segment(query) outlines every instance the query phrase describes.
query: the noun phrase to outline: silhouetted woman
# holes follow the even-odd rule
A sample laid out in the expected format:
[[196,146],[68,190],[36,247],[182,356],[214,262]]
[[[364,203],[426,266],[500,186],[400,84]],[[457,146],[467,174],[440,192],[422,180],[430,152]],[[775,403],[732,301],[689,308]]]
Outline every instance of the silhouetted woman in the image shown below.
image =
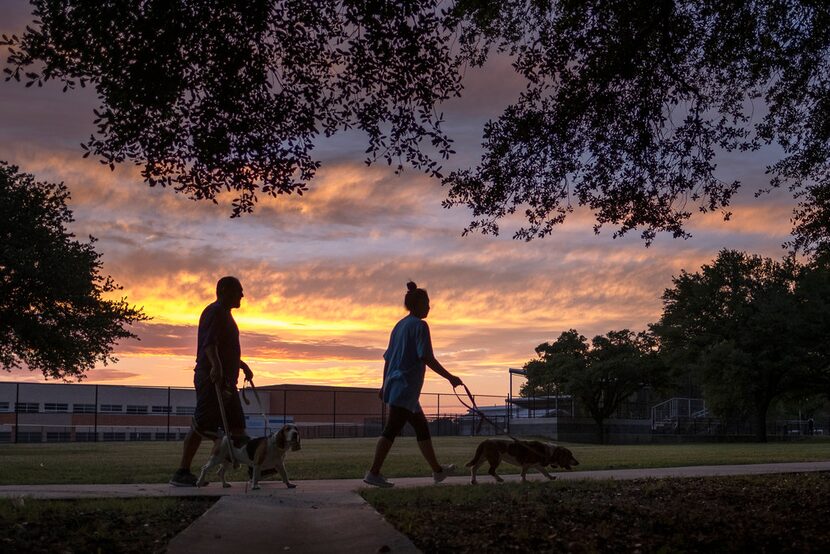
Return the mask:
[[414,282],[408,282],[404,304],[410,313],[396,324],[391,334],[388,348],[384,354],[384,372],[382,399],[389,407],[389,417],[383,432],[377,443],[372,468],[365,474],[364,483],[381,487],[390,487],[394,485],[382,476],[380,471],[395,439],[408,421],[415,431],[419,449],[433,471],[434,482],[439,483],[454,472],[455,465],[439,465],[434,451],[426,418],[418,401],[424,381],[426,366],[448,380],[453,387],[461,386],[462,380],[449,373],[434,357],[428,324],[424,321],[430,310],[429,299],[426,291],[417,287]]

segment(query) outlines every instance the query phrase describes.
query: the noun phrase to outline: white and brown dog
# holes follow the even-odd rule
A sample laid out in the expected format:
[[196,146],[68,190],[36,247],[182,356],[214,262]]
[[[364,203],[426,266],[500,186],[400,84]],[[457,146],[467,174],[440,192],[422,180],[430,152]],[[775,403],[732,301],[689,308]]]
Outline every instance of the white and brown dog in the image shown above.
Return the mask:
[[[252,468],[252,490],[260,489],[259,482],[263,469],[276,468],[288,489],[297,486],[289,482],[284,463],[284,459],[288,451],[296,451],[301,449],[299,431],[295,425],[287,424],[278,431],[267,437],[254,438],[238,448],[234,446],[228,436],[224,437],[213,446],[210,459],[202,468],[196,486],[202,486],[206,485],[205,476],[212,467],[220,466],[218,472],[224,488],[232,486],[225,480],[225,472],[235,461],[240,464],[245,464]],[[233,461],[228,453],[230,448],[233,452]]]
[[522,482],[526,481],[526,474],[529,469],[536,469],[549,479],[556,479],[546,471],[545,466],[560,467],[569,470],[579,463],[568,449],[548,442],[534,441],[524,441],[504,439],[488,439],[480,442],[473,459],[465,465],[471,468],[471,484],[477,484],[476,473],[478,469],[486,460],[490,466],[488,472],[498,482],[504,481],[496,472],[497,466],[504,461],[521,467],[521,474]]

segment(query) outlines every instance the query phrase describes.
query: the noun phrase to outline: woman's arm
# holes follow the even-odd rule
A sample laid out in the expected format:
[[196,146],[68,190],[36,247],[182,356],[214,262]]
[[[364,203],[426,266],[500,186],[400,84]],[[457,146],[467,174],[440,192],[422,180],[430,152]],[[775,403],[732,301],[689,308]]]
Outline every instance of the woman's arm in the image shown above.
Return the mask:
[[382,401],[383,397],[383,387],[385,383],[386,377],[388,370],[389,364],[388,360],[384,358],[383,380],[380,388],[378,392],[378,396]]
[[453,387],[454,388],[463,384],[460,378],[456,377],[446,370],[438,360],[433,356],[432,356],[424,360],[425,364],[438,374],[448,380]]

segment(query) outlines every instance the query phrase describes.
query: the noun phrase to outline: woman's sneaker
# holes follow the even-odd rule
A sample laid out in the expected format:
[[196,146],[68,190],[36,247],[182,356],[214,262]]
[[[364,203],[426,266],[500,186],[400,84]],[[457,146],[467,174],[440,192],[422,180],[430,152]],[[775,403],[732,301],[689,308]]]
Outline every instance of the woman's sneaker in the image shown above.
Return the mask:
[[363,481],[368,484],[374,486],[385,488],[393,487],[395,484],[390,482],[380,474],[375,475],[369,471],[367,471],[364,477]]
[[440,483],[450,476],[454,475],[456,472],[456,466],[453,464],[449,464],[445,465],[442,465],[442,472],[433,472],[433,478],[435,483]]

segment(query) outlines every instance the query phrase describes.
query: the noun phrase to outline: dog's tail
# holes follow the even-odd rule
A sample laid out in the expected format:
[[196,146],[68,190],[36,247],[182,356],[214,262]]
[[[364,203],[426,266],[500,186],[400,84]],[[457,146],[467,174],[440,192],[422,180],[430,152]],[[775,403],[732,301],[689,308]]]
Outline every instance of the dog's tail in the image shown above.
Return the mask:
[[484,447],[484,441],[478,445],[475,454],[472,460],[465,464],[465,467],[472,467],[476,465],[479,461],[483,453]]

